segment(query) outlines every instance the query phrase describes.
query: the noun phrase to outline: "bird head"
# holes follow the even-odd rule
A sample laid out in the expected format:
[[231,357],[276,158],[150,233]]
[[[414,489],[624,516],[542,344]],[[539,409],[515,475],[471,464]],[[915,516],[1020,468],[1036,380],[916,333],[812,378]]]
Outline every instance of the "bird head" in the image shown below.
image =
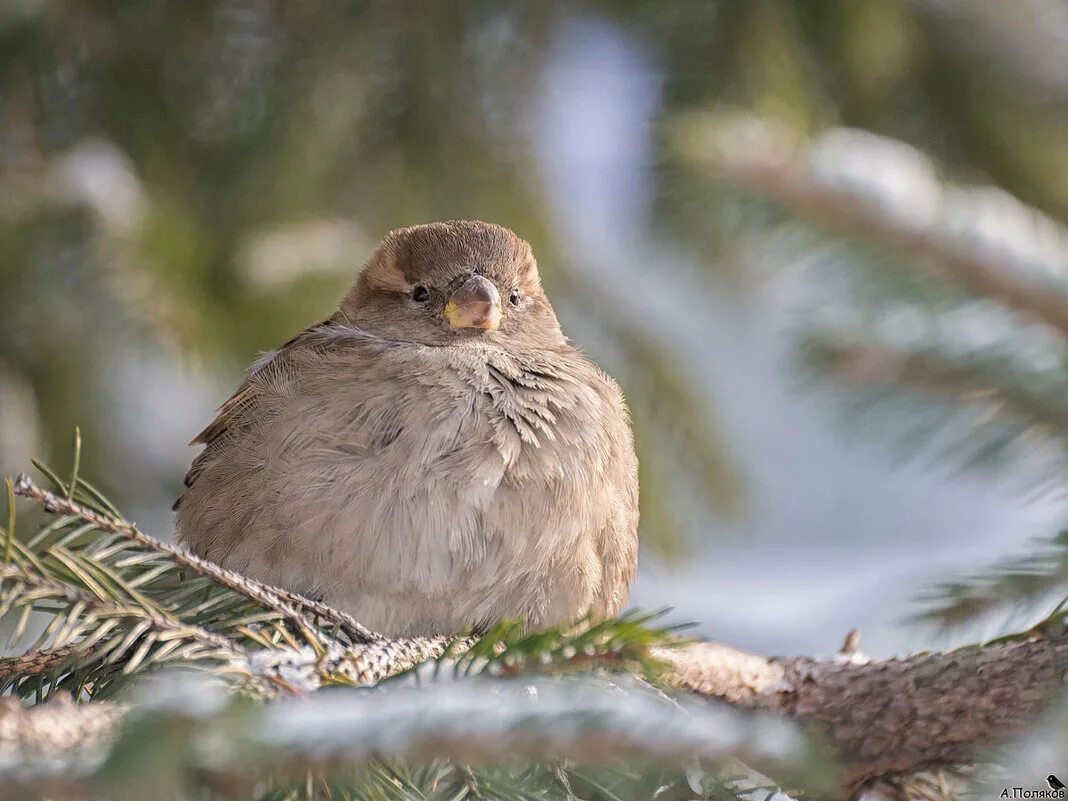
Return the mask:
[[341,306],[341,315],[350,322],[382,337],[430,345],[445,345],[474,341],[487,341],[506,346],[547,347],[565,342],[552,307],[542,288],[531,246],[511,231],[498,225],[475,221],[453,221],[414,226],[393,231],[377,247]]

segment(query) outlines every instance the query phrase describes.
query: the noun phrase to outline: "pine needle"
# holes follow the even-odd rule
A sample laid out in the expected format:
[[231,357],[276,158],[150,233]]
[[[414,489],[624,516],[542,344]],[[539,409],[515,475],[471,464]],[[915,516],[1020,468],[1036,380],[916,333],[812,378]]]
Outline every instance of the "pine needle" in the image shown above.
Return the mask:
[[12,480],[9,478],[5,480],[8,509],[8,523],[6,531],[4,558],[5,563],[11,563],[13,556],[13,551],[16,534],[16,523],[15,494]]
[[79,472],[80,468],[82,443],[80,427],[75,426],[74,433],[74,450],[72,471],[67,496],[67,501],[73,501],[75,493],[79,480]]

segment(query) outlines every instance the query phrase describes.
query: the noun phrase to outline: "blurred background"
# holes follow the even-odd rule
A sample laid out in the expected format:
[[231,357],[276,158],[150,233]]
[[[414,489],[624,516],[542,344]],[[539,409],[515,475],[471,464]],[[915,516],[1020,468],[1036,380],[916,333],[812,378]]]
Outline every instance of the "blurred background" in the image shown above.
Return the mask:
[[68,470],[74,425],[83,431],[82,471],[148,531],[165,535],[192,451],[186,446],[256,356],[330,313],[377,240],[390,228],[438,219],[483,218],[511,227],[531,242],[566,332],[622,383],[633,408],[642,465],[643,563],[632,601],[699,624],[700,633],[767,653],[831,654],[853,626],[874,657],[938,647],[1030,626],[1064,593],[1065,441],[1068,429],[1068,6],[1058,0],[819,0],[404,3],[246,0],[170,3],[133,0],[5,0],[0,5],[0,471],[26,470],[32,456]]

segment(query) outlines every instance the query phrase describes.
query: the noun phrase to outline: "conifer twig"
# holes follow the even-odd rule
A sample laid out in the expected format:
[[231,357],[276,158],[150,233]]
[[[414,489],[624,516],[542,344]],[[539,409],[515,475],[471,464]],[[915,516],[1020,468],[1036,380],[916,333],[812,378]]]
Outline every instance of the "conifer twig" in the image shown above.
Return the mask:
[[0,685],[13,678],[20,678],[39,675],[60,668],[74,653],[72,646],[55,649],[41,649],[14,656],[0,657]]
[[[133,648],[133,643],[151,633],[157,634],[161,642],[166,638],[198,644],[204,648],[195,655],[198,661],[213,656],[226,662],[230,669],[255,682],[258,678],[249,670],[248,654],[241,646],[225,637],[173,618],[152,609],[98,597],[37,573],[30,565],[0,565],[0,584],[12,583],[0,597],[5,607],[12,604],[24,604],[30,607],[44,598],[61,601],[71,608],[77,608],[80,621],[90,618],[100,621],[119,619],[141,620],[145,628],[137,638],[119,651]],[[59,647],[41,650],[34,649],[25,654],[0,661],[0,680],[14,679],[19,680],[52,672],[61,668],[68,659],[86,648],[84,641],[75,644],[56,643]],[[131,636],[127,630],[120,630],[104,635],[105,629],[98,629],[100,634],[85,638],[94,645],[104,649],[119,636]],[[47,630],[38,643],[56,642],[57,636],[64,639],[61,627],[51,633]]]
[[794,150],[747,148],[736,154],[729,148],[712,146],[709,153],[693,153],[693,158],[705,164],[719,181],[756,193],[784,207],[801,219],[831,228],[841,233],[884,245],[911,258],[912,265],[950,280],[976,296],[996,299],[1027,318],[1046,324],[1064,338],[1068,338],[1068,293],[1052,290],[1048,282],[1038,281],[1022,271],[1009,268],[993,254],[979,249],[963,247],[944,238],[933,228],[901,220],[851,193],[822,181],[807,168]]
[[941,359],[934,354],[898,350],[879,345],[840,342],[822,339],[813,343],[826,369],[843,379],[864,385],[882,382],[955,403],[986,403],[998,417],[1026,425],[1044,425],[1068,431],[1068,408],[1062,403],[1053,402],[1020,383],[1005,384],[968,365]]
[[104,515],[37,486],[26,474],[17,477],[14,490],[16,495],[38,501],[50,513],[72,516],[91,524],[102,531],[119,534],[149,549],[166,554],[176,562],[250,600],[262,606],[273,609],[292,622],[314,643],[320,640],[313,625],[301,608],[335,626],[355,643],[369,643],[386,639],[381,635],[371,632],[345,613],[298,594],[265,584],[219,566],[180,547],[163,542],[143,532],[134,524]]
[[4,564],[0,568],[0,581],[14,580],[22,585],[23,589],[35,589],[47,591],[51,597],[59,598],[72,605],[79,604],[88,611],[98,610],[110,614],[135,614],[151,619],[153,623],[162,627],[187,632],[197,639],[228,652],[236,658],[244,658],[244,652],[227,638],[146,609],[113,603],[86,592],[79,591],[72,587],[45,576],[35,574],[28,568],[19,567]]

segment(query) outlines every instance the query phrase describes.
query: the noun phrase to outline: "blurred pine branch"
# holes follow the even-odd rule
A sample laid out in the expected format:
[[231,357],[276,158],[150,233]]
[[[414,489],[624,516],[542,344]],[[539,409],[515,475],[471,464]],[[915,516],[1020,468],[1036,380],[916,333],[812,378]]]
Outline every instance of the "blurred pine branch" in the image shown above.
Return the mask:
[[[963,189],[943,179],[940,169],[921,152],[905,144],[861,131],[833,129],[808,141],[795,132],[765,119],[708,113],[680,118],[673,132],[680,152],[714,181],[778,208],[781,226],[801,224],[816,237],[807,243],[810,254],[820,251],[830,274],[847,278],[827,293],[798,338],[801,363],[816,376],[811,385],[835,381],[842,395],[863,412],[867,435],[885,427],[911,457],[940,446],[940,455],[975,467],[1024,461],[1046,491],[1064,492],[1068,483],[1068,231],[1050,217],[995,189]],[[992,568],[990,574],[943,582],[923,597],[929,611],[920,618],[945,625],[968,622],[996,611],[1015,610],[1044,596],[1068,593],[1059,537],[1032,554]]]
[[[1004,608],[1010,604],[1034,603],[1065,593],[1068,586],[1068,530],[1036,543],[1031,553],[996,564],[987,572],[975,576],[947,581],[931,588],[921,600],[927,608],[916,616],[918,620],[945,626],[953,626]],[[1063,613],[1064,599],[1052,611],[1022,636],[1031,636],[1037,632],[1056,632],[1063,629],[1066,621]]]

